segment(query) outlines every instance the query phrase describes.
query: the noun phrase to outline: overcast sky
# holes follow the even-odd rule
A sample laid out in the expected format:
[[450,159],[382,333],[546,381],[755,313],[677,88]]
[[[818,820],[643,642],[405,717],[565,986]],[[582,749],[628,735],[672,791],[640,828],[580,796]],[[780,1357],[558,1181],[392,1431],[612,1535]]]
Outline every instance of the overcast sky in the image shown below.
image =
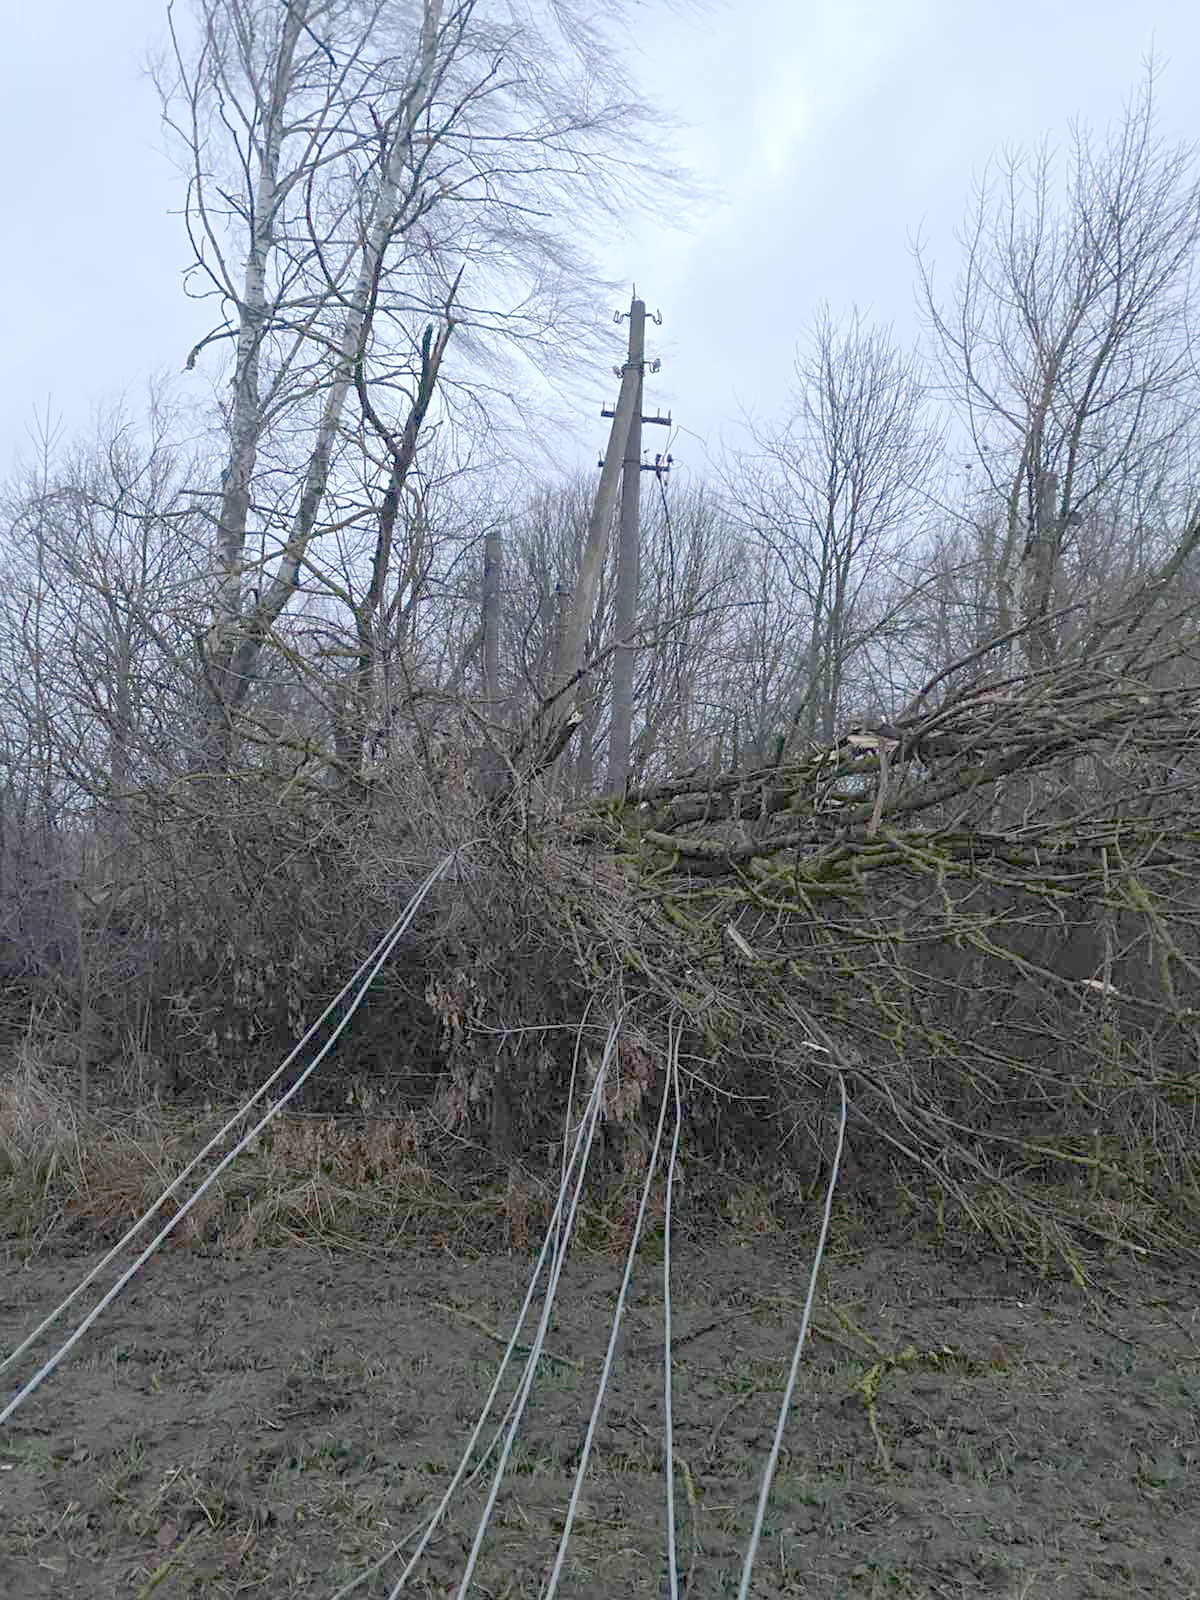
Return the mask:
[[[947,278],[955,266],[954,233],[982,164],[1002,146],[1064,136],[1077,116],[1100,128],[1118,117],[1152,48],[1162,64],[1159,97],[1163,133],[1174,139],[1200,136],[1200,9],[1193,0],[731,0],[682,13],[650,0],[633,44],[643,90],[686,123],[676,141],[680,158],[721,193],[721,200],[670,229],[657,217],[598,247],[606,269],[626,287],[596,314],[606,323],[632,283],[665,318],[649,349],[665,366],[648,390],[647,405],[676,415],[676,454],[696,467],[741,407],[768,413],[780,405],[796,343],[820,301],[891,323],[905,340],[916,333],[910,240],[920,230]],[[143,64],[163,32],[163,0],[7,0],[0,76],[0,146],[7,152],[0,181],[0,301],[6,313],[0,408],[0,469],[25,449],[34,410],[48,407],[69,432],[87,428],[94,409],[126,394],[136,403],[150,374],[178,372],[207,315],[183,295],[182,182],[161,151],[156,98]],[[574,425],[588,450],[602,441],[602,423],[564,415],[562,450]],[[594,397],[611,399],[615,381],[598,373]],[[665,152],[646,148],[648,168]]]

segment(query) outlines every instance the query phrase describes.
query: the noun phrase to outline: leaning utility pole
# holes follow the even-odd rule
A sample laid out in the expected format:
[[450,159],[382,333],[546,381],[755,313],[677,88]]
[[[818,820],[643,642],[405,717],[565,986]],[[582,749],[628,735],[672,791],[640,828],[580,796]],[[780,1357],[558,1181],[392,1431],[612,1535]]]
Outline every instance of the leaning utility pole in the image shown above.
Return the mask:
[[640,486],[642,410],[644,386],[644,351],[645,303],[635,297],[630,306],[629,363],[637,372],[636,395],[624,453],[620,512],[614,630],[616,642],[612,671],[612,704],[608,756],[607,787],[612,792],[622,793],[627,782],[632,728],[634,656],[632,638],[636,622],[640,556]]
[[[637,298],[635,289],[630,311],[629,361],[639,372],[637,396],[624,454],[620,513],[614,629],[616,644],[613,666],[607,785],[610,792],[622,793],[629,777],[636,649],[633,640],[636,628],[640,565],[640,484],[642,470],[667,471],[658,460],[652,468],[642,464],[642,424],[671,425],[671,417],[642,415],[645,370],[644,341],[646,314],[644,302]],[[656,360],[650,369],[656,371],[659,364]],[[661,314],[653,319],[661,324]]]
[[623,368],[614,369],[622,379],[621,388],[584,546],[575,593],[564,623],[560,652],[557,690],[565,690],[577,677],[584,665],[587,631],[593,616],[608,545],[617,488],[630,426],[636,407],[641,384],[641,364],[634,366],[632,356]]
[[[645,304],[634,294],[631,304],[628,358],[624,365],[613,370],[623,380],[615,409],[601,412],[613,422],[581,558],[577,583],[561,628],[548,729],[543,729],[542,760],[555,759],[583,717],[576,704],[584,670],[587,634],[593,619],[604,565],[607,557],[618,483],[624,470],[625,490],[622,513],[622,556],[618,577],[618,639],[623,641],[632,634],[636,615],[637,581],[637,492],[629,487],[640,475],[640,429],[642,421],[670,424],[670,418],[642,417]],[[627,723],[624,737],[625,761],[627,766],[629,742]],[[627,667],[631,684],[632,659]],[[618,650],[618,657],[631,652]]]

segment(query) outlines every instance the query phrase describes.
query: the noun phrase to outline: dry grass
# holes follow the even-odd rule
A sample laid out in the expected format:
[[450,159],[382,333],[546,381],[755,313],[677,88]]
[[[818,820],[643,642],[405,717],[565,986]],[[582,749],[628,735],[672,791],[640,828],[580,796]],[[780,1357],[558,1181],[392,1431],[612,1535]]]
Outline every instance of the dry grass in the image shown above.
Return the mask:
[[75,1109],[60,1079],[38,1059],[36,1052],[25,1043],[9,1071],[0,1077],[0,1225],[13,1235],[31,1240],[48,1232],[62,1219],[64,1200],[78,1188],[92,1127]]
[[[414,1116],[341,1117],[286,1114],[278,1117],[187,1213],[170,1242],[248,1250],[263,1245],[322,1242],[336,1248],[358,1249],[404,1234],[427,1233],[435,1243],[465,1236],[524,1250],[530,1243],[530,1222],[546,1210],[538,1188],[515,1170],[491,1184],[439,1176],[427,1145],[429,1133]],[[84,1115],[74,1107],[67,1080],[29,1048],[0,1079],[0,1228],[26,1258],[69,1229],[89,1228],[103,1237],[128,1226],[153,1204],[229,1114],[215,1109],[202,1118],[155,1103],[121,1115]],[[178,1209],[211,1166],[204,1165],[170,1206]]]
[[[401,1239],[473,1249],[529,1251],[540,1237],[554,1200],[546,1182],[514,1163],[507,1171],[480,1172],[476,1152],[467,1164],[436,1125],[417,1116],[285,1115],[278,1117],[180,1221],[168,1243],[235,1251],[319,1243],[337,1251],[368,1252]],[[26,1260],[62,1237],[90,1232],[105,1243],[143,1215],[229,1115],[229,1108],[211,1109],[201,1118],[153,1101],[125,1114],[83,1114],[74,1103],[69,1076],[26,1045],[0,1081],[0,1230]],[[1169,1221],[1153,1209],[1138,1185],[1114,1194],[1085,1182],[1073,1189],[1040,1183],[937,1185],[895,1171],[882,1189],[862,1176],[843,1185],[840,1215],[871,1231],[880,1214],[936,1243],[983,1235],[1008,1256],[1022,1258],[1044,1275],[1066,1274],[1082,1285],[1099,1256],[1144,1258],[1146,1239],[1171,1252],[1186,1249],[1192,1238],[1186,1217]],[[787,1230],[789,1217],[805,1213],[813,1194],[791,1174],[777,1171],[768,1182],[735,1169],[722,1175],[688,1158],[688,1199],[675,1224],[739,1244]],[[586,1194],[580,1213],[578,1246],[586,1252],[619,1257],[628,1246],[646,1172],[643,1144],[628,1139],[613,1171]],[[653,1186],[648,1221],[651,1241],[662,1232],[662,1175]],[[170,1217],[211,1167],[205,1165],[163,1213]],[[1090,1248],[1081,1250],[1077,1224]]]

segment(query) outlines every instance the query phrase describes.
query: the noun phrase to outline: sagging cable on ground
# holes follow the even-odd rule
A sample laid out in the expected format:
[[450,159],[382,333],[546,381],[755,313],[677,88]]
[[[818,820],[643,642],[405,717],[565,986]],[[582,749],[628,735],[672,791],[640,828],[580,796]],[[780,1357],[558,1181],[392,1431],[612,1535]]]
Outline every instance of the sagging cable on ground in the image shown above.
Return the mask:
[[568,1082],[566,1105],[566,1136],[563,1141],[562,1152],[562,1170],[560,1180],[560,1192],[566,1186],[568,1163],[567,1159],[571,1113],[575,1100],[576,1085],[578,1080],[585,1028],[595,999],[595,994],[589,994],[583,1013],[576,1028],[570,1076]]
[[838,1070],[837,1079],[840,1095],[840,1109],[836,1147],[827,1184],[822,1221],[814,1254],[801,1321],[783,1397],[781,1402],[771,1449],[763,1474],[752,1532],[745,1556],[737,1600],[748,1600],[754,1564],[761,1539],[772,1485],[782,1448],[782,1441],[811,1317],[820,1267],[823,1259],[830,1225],[833,1200],[841,1165],[848,1114],[848,1105],[844,1074]]
[[106,1257],[6,1360],[0,1370],[12,1363],[45,1331],[114,1258],[127,1242],[135,1237],[178,1188],[182,1181],[273,1085],[339,1003],[352,990],[351,999],[327,1041],[291,1085],[243,1137],[227,1153],[61,1345],[0,1412],[0,1425],[6,1422],[54,1370],[236,1157],[243,1152],[297,1093],[336,1044],[378,974],[405,933],[430,890],[465,846],[461,846],[443,859],[413,894],[400,917],[291,1053],[245,1105],[204,1148]]
[[[455,1599],[464,1600],[476,1567],[533,1384],[552,1314],[554,1301],[583,1190],[594,1134],[601,1118],[606,1078],[617,1049],[621,1019],[619,1015],[610,1029],[585,1113],[586,1135],[578,1176],[553,1262],[546,1298],[518,1392],[518,1403],[506,1434],[495,1472]],[[388,1597],[395,1600],[407,1571]]]
[[[464,1481],[475,1477],[496,1448],[514,1416],[520,1396],[520,1390],[510,1400],[493,1439],[473,1469],[471,1460],[519,1341],[543,1271],[553,1248],[556,1258],[565,1255],[573,1225],[574,1207],[567,1206],[575,1164],[582,1160],[576,1196],[582,1192],[582,1182],[603,1097],[604,1071],[599,1071],[567,1157],[568,1142],[564,1138],[564,1166],[560,1186],[533,1272],[510,1338],[500,1362],[490,1390],[453,1476],[439,1503],[424,1524],[417,1524],[406,1536],[389,1547],[382,1556],[340,1588],[330,1600],[343,1600],[381,1571],[417,1538],[421,1540],[392,1591],[394,1595],[405,1585],[435,1533],[455,1493]],[[565,1209],[571,1212],[571,1222],[559,1232]],[[531,1346],[528,1360],[532,1359],[535,1346]]]
[[[541,1600],[554,1600],[562,1575],[569,1543],[577,1516],[587,1470],[601,1416],[616,1352],[636,1259],[654,1182],[658,1172],[667,1109],[670,1098],[671,1075],[669,1069],[664,1077],[663,1095],[639,1205],[626,1257],[625,1267],[614,1310],[609,1337],[591,1413],[580,1454],[564,1524],[550,1577]],[[465,1581],[457,1599],[464,1600]]]
[[204,1160],[263,1098],[300,1055],[328,1019],[351,992],[365,970],[407,927],[428,890],[449,864],[452,855],[421,885],[396,921],[284,1059],[259,1088],[213,1136],[180,1172],[148,1209],[76,1286],[68,1296],[12,1351],[0,1363],[0,1374],[20,1359],[140,1233]]
[[674,1191],[682,1126],[682,1100],[679,1071],[679,1048],[682,1026],[679,1016],[674,1014],[669,1027],[667,1068],[674,1100],[674,1128],[667,1170],[664,1197],[663,1254],[664,1384],[664,1458],[666,1529],[669,1600],[679,1600],[676,1503],[675,1493],[672,1352],[673,1314],[671,1288],[671,1270]]

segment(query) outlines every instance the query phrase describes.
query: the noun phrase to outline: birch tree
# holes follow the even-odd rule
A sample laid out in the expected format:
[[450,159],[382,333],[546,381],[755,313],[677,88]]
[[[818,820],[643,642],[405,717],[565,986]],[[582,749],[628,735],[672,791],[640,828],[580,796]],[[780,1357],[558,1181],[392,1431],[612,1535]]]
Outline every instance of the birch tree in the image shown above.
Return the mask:
[[[227,769],[264,647],[298,587],[315,542],[334,524],[361,532],[364,578],[352,601],[357,640],[347,743],[360,742],[369,718],[397,517],[423,428],[458,409],[481,426],[494,399],[511,404],[516,375],[502,364],[505,350],[552,362],[592,317],[582,298],[590,277],[577,243],[589,219],[612,208],[626,191],[631,143],[651,119],[631,94],[604,32],[581,5],[498,0],[303,0],[196,0],[177,22],[173,72],[162,81],[168,122],[187,154],[193,293],[215,299],[221,318],[192,354],[194,363],[227,346],[232,364],[221,493],[213,518],[212,620],[202,648],[199,765]],[[368,495],[344,501],[340,468],[354,451],[373,463]],[[455,346],[461,351],[454,375],[445,366]]]

